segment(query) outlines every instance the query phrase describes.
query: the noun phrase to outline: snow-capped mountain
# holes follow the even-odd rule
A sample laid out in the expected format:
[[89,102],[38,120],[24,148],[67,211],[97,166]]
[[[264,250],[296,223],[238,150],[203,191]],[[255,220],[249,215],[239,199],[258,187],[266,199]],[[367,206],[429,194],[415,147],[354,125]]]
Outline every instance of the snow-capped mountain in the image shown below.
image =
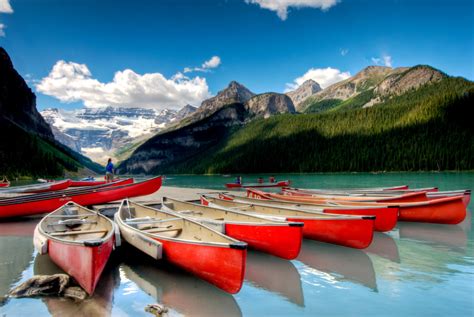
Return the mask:
[[[181,111],[176,111],[167,109],[161,110],[137,108],[107,107],[105,108],[88,108],[70,111],[54,108],[49,108],[40,112],[46,121],[51,126],[54,136],[58,141],[83,154],[94,160],[102,163],[118,149],[129,144],[138,142],[148,137],[162,129],[169,124],[177,120],[181,120],[183,115]],[[189,111],[190,106],[185,106],[187,116]]]

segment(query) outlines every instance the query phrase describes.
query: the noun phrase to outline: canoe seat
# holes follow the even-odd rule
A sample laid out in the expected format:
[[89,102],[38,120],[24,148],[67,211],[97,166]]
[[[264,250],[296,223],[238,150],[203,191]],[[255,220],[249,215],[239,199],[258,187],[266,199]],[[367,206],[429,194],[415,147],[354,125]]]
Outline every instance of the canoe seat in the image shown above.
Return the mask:
[[176,231],[176,235],[179,235],[182,231],[184,229],[180,228],[164,228],[157,227],[153,228],[143,229],[142,231],[149,233],[160,233]]
[[105,233],[109,231],[106,229],[99,229],[97,230],[91,230],[73,231],[59,232],[55,232],[49,233],[49,235],[54,236],[58,236],[77,235],[87,234],[100,233]]
[[184,211],[179,211],[180,214],[191,215],[203,215],[203,213],[201,212],[190,210],[182,210]]
[[144,218],[130,218],[125,220],[126,223],[130,225],[146,224],[159,223],[167,222],[172,221],[180,220],[183,218],[177,217],[161,219],[152,218],[148,217],[144,217]]
[[82,219],[68,219],[64,220],[60,220],[60,221],[48,224],[48,226],[64,225],[69,227],[70,226],[78,226],[84,224],[97,224],[97,221],[93,221]]

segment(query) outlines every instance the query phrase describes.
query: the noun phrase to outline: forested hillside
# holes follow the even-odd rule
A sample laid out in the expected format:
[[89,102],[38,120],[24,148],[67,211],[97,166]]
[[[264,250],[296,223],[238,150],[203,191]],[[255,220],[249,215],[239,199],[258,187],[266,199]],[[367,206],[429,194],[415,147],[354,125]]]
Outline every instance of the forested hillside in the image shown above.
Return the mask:
[[461,78],[448,77],[439,81],[388,99],[372,107],[358,108],[357,103],[336,106],[337,109],[316,114],[284,115],[273,116],[267,119],[256,119],[232,134],[219,144],[183,163],[161,166],[160,172],[213,173],[246,172],[293,172],[378,171],[467,170],[474,169],[474,131],[472,121],[474,114],[474,83]]

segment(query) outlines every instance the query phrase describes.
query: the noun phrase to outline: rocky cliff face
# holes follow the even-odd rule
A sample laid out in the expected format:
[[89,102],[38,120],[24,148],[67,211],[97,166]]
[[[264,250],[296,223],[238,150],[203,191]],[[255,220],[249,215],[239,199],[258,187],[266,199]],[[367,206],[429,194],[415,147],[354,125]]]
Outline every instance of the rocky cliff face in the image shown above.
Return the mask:
[[244,123],[248,115],[244,105],[240,103],[223,106],[208,117],[175,130],[164,132],[153,137],[140,146],[133,154],[130,158],[121,163],[119,170],[120,173],[158,173],[168,169],[174,164],[190,161],[197,155],[215,145],[228,135],[233,126],[237,126]]
[[291,99],[296,108],[298,108],[301,103],[311,96],[322,90],[322,89],[318,83],[311,79],[310,79],[308,80],[307,80],[300,86],[295,90],[290,92],[286,93]]
[[178,111],[175,116],[176,121],[182,120],[184,118],[192,114],[197,111],[198,108],[188,104]]
[[447,76],[438,70],[428,66],[416,66],[408,69],[401,69],[405,71],[394,72],[385,78],[374,90],[375,93],[380,96],[399,95],[409,90],[418,88],[423,85],[438,82]]
[[395,68],[380,66],[369,66],[350,78],[332,85],[306,99],[305,101],[299,104],[298,111],[304,111],[309,107],[319,102],[328,101],[334,101],[335,105],[364,93],[369,96],[362,107],[367,107],[375,105],[385,99],[397,95],[401,94],[411,89],[416,89],[424,85],[436,82],[447,76],[441,72],[428,66],[403,67]]
[[203,101],[201,105],[197,110],[192,116],[192,121],[200,120],[210,115],[224,106],[229,104],[236,103],[244,103],[248,100],[255,95],[255,94],[239,83],[235,81],[231,81],[226,89],[219,91],[217,95],[209,99]]
[[0,119],[7,120],[19,126],[27,131],[40,135],[45,138],[50,139],[54,139],[53,134],[49,126],[38,112],[36,108],[36,96],[27,85],[23,78],[17,72],[14,68],[11,59],[5,50],[0,47]]
[[264,94],[256,95],[246,102],[245,105],[250,114],[258,116],[268,117],[275,114],[288,113],[295,113],[295,108],[293,103],[289,96],[284,94],[272,93],[266,93]]

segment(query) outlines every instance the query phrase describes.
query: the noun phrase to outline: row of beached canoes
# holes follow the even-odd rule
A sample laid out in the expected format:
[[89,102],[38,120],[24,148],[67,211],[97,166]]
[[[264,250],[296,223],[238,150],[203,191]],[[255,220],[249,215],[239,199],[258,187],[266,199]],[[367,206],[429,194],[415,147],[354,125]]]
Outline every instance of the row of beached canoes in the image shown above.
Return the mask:
[[448,223],[461,222],[467,212],[464,203],[469,203],[470,191],[436,192],[436,198],[426,194],[435,190],[409,190],[404,187],[385,189],[341,190],[307,190],[284,188],[281,194],[263,192],[255,189],[247,189],[247,198],[224,193],[217,195],[201,195],[201,205],[164,197],[160,209],[156,209],[124,200],[115,216],[115,223],[96,212],[81,207],[150,194],[158,190],[162,181],[160,176],[134,184],[132,179],[95,186],[18,196],[0,198],[0,218],[50,212],[38,225],[35,235],[35,245],[41,253],[48,253],[53,260],[69,274],[74,277],[89,294],[93,292],[109,256],[122,239],[156,259],[164,259],[231,293],[238,292],[242,285],[245,268],[246,248],[251,248],[286,259],[295,259],[300,250],[302,237],[362,249],[370,245],[374,231],[388,231],[394,228],[398,220],[409,220]]
[[[390,200],[400,200],[423,196],[409,193],[373,196],[365,195],[345,195],[340,197],[364,197],[363,203],[370,204],[359,206],[346,205],[340,202],[361,202],[334,198],[336,194],[326,192],[321,196],[307,192],[300,196],[295,194],[299,190],[287,189],[285,194],[272,194],[249,188],[248,195],[259,199],[226,194],[214,195],[202,195],[199,204],[164,197],[159,210],[124,199],[115,215],[115,222],[73,203],[68,203],[44,218],[38,225],[35,235],[35,245],[41,253],[49,253],[52,259],[69,274],[73,276],[89,294],[93,292],[102,271],[114,247],[120,245],[121,238],[155,259],[164,259],[177,266],[188,271],[230,293],[237,293],[242,286],[245,269],[246,247],[287,259],[295,259],[300,250],[302,237],[357,248],[365,248],[371,243],[374,230],[385,231],[393,229],[398,219],[402,220],[403,208],[411,208],[411,213],[423,212],[427,206],[434,206],[433,214],[453,211],[456,215],[446,223],[455,223],[454,218],[459,217],[454,209],[463,207],[464,212],[463,196],[470,196],[470,191],[463,191],[462,196],[446,197],[413,202],[397,202],[396,206],[388,205]],[[308,197],[319,200],[308,202]],[[447,204],[450,208],[438,209]],[[434,220],[429,216],[428,221]]]

